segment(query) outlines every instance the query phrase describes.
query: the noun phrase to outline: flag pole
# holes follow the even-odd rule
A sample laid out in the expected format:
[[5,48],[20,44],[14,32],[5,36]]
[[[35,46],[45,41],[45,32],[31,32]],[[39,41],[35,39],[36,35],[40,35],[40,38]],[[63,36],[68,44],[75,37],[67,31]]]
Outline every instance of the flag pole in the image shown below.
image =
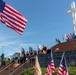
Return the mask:
[[3,55],[3,50],[4,46],[2,46],[2,53]]

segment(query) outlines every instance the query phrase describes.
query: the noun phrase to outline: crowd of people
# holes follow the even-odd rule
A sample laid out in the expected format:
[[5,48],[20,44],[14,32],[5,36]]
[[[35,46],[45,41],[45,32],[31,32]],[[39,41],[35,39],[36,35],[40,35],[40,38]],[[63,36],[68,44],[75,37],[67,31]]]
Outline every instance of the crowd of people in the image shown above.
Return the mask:
[[[18,59],[18,63],[23,63],[27,61],[29,58],[29,61],[33,55],[34,56],[38,54],[37,51],[31,50],[29,52],[25,52],[25,51],[22,47],[22,50],[20,56],[21,57],[15,57]],[[30,61],[30,62],[31,62],[32,61]]]
[[[26,52],[24,48],[22,48],[21,53],[20,52],[18,56],[17,53],[13,54],[11,58],[10,59],[9,57],[10,61],[19,63],[23,63],[27,61],[29,59],[31,63],[31,58],[33,62],[34,58],[35,59],[34,57],[39,54],[46,54],[47,50],[47,47],[43,45],[43,46],[40,50],[40,47],[38,50],[34,50],[30,47],[29,51]],[[4,54],[2,54],[1,57],[1,65],[5,65],[4,58],[5,60]]]
[[[20,57],[17,57],[16,55],[15,60],[18,60],[18,63],[24,63],[24,62],[28,60],[26,59],[29,59],[31,63],[31,58],[34,59],[32,58],[39,54],[46,54],[47,50],[47,47],[43,45],[43,46],[42,50],[36,50],[30,49],[28,53],[28,50],[26,53],[23,47],[22,50],[20,54]],[[13,62],[14,62],[14,61],[13,60]]]
[[76,39],[76,35],[73,33],[69,33],[71,34],[66,34],[63,36],[63,40],[66,39],[66,41],[70,41]]

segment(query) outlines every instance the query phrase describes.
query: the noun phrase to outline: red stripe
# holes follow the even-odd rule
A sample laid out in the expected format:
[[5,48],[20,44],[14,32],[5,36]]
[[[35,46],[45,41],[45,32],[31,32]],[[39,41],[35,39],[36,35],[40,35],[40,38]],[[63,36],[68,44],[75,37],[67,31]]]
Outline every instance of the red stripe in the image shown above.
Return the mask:
[[[16,31],[23,32],[23,31],[18,28],[17,28],[11,24],[11,23],[7,21],[8,24],[6,25],[10,27],[14,27]],[[11,26],[9,26],[9,25],[10,25]]]
[[[12,29],[16,31],[16,32],[20,34],[20,33],[24,32],[20,30],[12,25],[8,22],[7,21],[8,25],[7,26]],[[10,26],[9,27],[9,25],[10,25]]]
[[[20,16],[24,18],[21,14],[18,12],[14,8],[13,9],[12,8],[10,8],[11,6],[8,5],[6,4],[5,7],[8,8],[10,11],[13,11],[9,13],[15,15],[18,19],[22,20],[23,22],[26,22],[24,19],[20,18],[19,16]],[[15,14],[18,14],[19,16],[16,15]],[[7,12],[9,12],[8,10]],[[16,13],[14,14],[14,13]],[[5,9],[4,10],[5,10]],[[12,13],[13,12],[13,13]]]
[[[8,15],[6,13],[3,12],[3,13],[5,16],[2,15],[4,18],[7,18],[7,19],[9,18],[9,19],[12,19],[12,21],[10,20],[12,22],[14,21],[14,19],[12,19],[13,18]],[[25,25],[21,26],[23,24],[19,25],[18,24],[14,22],[15,26],[17,24],[17,26],[21,27],[23,29],[25,28],[23,27]],[[8,16],[6,17],[6,16]],[[9,17],[7,18],[7,17]],[[20,23],[18,22],[20,24]]]
[[7,4],[5,4],[5,7],[9,8],[12,12],[14,12],[19,15],[22,16],[19,12],[17,12],[14,8]]
[[[6,19],[17,27],[21,28],[19,29],[25,29],[23,27],[10,20],[6,17],[2,15],[2,17]],[[7,21],[6,20],[6,22],[7,22]],[[9,23],[9,25],[10,25],[10,24]]]
[[[5,12],[2,12],[12,19],[16,21],[25,26],[26,25],[22,22],[19,22],[21,21],[15,18],[14,19],[14,15],[12,16],[8,15],[10,14],[6,9]],[[7,12],[9,14],[4,13]]]
[[11,27],[8,27],[14,30],[21,35],[23,34],[21,32],[16,30],[12,25]]
[[17,27],[13,26],[9,20],[6,20],[4,21],[7,26],[12,27],[12,25],[15,29],[16,30],[20,32],[22,32],[24,31],[20,30],[20,28],[15,28]]
[[10,14],[14,16],[20,21],[24,23],[26,23],[26,21],[25,21],[17,16],[17,15],[5,9],[3,10]]
[[17,11],[13,8],[7,4],[5,4],[5,7],[2,13],[1,12],[1,17],[0,21],[4,23],[5,24],[7,24],[5,25],[12,29],[14,30],[21,35],[22,35],[23,32],[26,25],[27,20]]
[[[62,66],[60,66],[58,71],[58,75],[67,75],[66,71],[64,70]],[[61,71],[61,69],[62,69],[62,70]]]
[[54,62],[51,62],[48,66],[47,69],[49,75],[51,73],[54,74],[55,67],[54,66]]

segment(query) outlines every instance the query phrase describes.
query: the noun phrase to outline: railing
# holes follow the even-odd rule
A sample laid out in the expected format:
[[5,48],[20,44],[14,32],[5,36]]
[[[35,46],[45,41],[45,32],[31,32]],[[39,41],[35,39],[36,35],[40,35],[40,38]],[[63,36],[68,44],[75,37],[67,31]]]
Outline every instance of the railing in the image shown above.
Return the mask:
[[14,62],[8,65],[4,68],[1,70],[0,71],[0,75],[20,75],[21,72],[26,69],[34,66],[34,61],[35,57],[34,56],[30,56],[32,57],[29,57],[27,61],[23,63],[16,63]]
[[10,67],[13,63],[10,64],[1,70],[0,69],[0,73],[4,71],[6,69]]
[[27,61],[21,65],[8,75],[20,75],[20,74],[23,70],[33,66],[33,64],[28,64],[31,62]]

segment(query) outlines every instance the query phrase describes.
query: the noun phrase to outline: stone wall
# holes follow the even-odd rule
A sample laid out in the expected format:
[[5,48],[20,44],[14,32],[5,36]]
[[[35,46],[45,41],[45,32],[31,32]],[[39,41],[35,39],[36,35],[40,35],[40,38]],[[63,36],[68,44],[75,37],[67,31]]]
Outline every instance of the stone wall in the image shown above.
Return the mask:
[[[76,51],[68,51],[64,53],[66,54],[65,55],[68,67],[69,66],[76,66]],[[38,55],[39,59],[40,66],[43,67],[47,67],[50,59],[50,53],[46,53],[48,54],[40,54]],[[55,67],[59,67],[61,59],[63,53],[61,52],[53,52],[53,56],[55,64]]]

